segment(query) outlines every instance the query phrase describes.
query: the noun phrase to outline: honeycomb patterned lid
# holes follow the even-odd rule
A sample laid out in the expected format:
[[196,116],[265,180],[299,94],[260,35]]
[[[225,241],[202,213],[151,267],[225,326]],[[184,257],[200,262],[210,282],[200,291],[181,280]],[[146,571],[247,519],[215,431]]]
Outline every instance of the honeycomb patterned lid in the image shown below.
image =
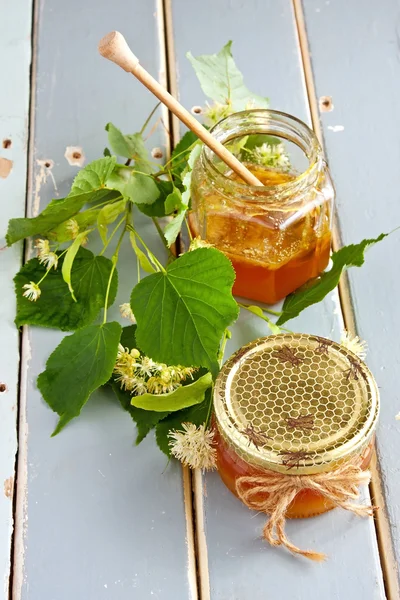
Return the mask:
[[242,459],[253,465],[276,471],[297,474],[308,474],[330,470],[365,450],[375,430],[379,409],[379,394],[374,378],[364,363],[352,352],[331,340],[307,334],[282,334],[259,339],[240,349],[224,365],[216,381],[214,392],[215,420],[221,435]]

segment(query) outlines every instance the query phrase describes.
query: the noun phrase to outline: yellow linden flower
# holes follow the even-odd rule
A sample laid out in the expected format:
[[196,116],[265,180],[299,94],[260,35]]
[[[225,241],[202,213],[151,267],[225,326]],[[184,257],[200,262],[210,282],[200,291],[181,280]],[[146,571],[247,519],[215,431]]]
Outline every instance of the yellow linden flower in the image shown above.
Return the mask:
[[70,233],[72,239],[74,239],[78,236],[79,232],[79,225],[76,219],[72,218],[67,221],[66,226],[67,231]]
[[209,470],[215,468],[216,464],[216,451],[214,445],[213,432],[205,428],[204,424],[198,427],[192,423],[182,423],[182,431],[171,430],[169,434],[170,441],[169,444],[172,454],[185,465],[193,469],[200,469]]
[[31,281],[29,284],[25,284],[22,288],[26,290],[23,294],[24,297],[31,301],[35,301],[40,297],[41,293],[39,286],[35,283]]
[[191,241],[188,252],[201,248],[210,248],[214,246],[204,240],[199,236],[197,236]]

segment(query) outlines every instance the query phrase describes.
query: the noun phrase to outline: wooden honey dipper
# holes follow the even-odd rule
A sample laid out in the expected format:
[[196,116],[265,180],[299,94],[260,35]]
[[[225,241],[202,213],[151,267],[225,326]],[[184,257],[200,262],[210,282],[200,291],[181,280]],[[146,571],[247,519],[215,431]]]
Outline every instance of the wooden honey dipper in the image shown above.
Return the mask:
[[132,74],[159,99],[162,103],[166,105],[171,112],[191,130],[196,134],[201,141],[205,144],[243,180],[248,184],[254,186],[262,186],[263,184],[222,144],[217,140],[156,80],[140,65],[139,60],[133,53],[129,47],[124,37],[121,33],[114,31],[103,37],[98,46],[99,52],[102,56],[115,63],[127,72]]

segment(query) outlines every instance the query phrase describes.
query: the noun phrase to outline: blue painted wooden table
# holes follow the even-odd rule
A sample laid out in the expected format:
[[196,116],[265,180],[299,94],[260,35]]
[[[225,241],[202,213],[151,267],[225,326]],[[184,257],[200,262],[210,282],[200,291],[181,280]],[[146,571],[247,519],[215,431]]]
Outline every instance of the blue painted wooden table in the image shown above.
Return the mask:
[[[123,600],[127,599],[220,600],[371,600],[400,598],[396,565],[400,556],[400,469],[399,465],[400,423],[394,419],[400,407],[397,379],[400,361],[399,312],[397,308],[399,235],[394,235],[368,255],[366,266],[349,274],[340,289],[290,323],[293,329],[338,339],[344,323],[370,342],[368,361],[377,378],[383,400],[371,489],[362,491],[381,507],[375,521],[358,519],[339,509],[314,519],[288,523],[289,536],[301,546],[313,546],[329,555],[328,562],[314,565],[268,546],[259,538],[264,516],[251,513],[225,489],[217,474],[191,473],[165,461],[150,435],[139,447],[133,446],[133,424],[106,393],[95,393],[78,419],[58,437],[49,439],[57,419],[44,403],[34,382],[62,333],[25,327],[20,336],[13,324],[15,308],[12,277],[23,260],[31,257],[31,247],[19,245],[1,251],[0,451],[0,600]],[[68,147],[80,147],[87,162],[100,156],[106,141],[104,126],[110,120],[125,131],[137,131],[155,102],[147,90],[97,54],[97,41],[112,28],[122,31],[145,67],[189,107],[204,104],[203,94],[185,55],[217,52],[228,39],[234,39],[234,55],[249,87],[257,93],[270,96],[272,107],[291,113],[311,124],[323,142],[337,189],[338,219],[335,246],[375,236],[400,224],[400,161],[398,92],[400,88],[399,17],[397,0],[387,0],[382,11],[371,0],[348,2],[340,0],[204,0],[137,0],[46,2],[0,0],[0,205],[3,236],[8,218],[36,214],[53,198],[65,195],[77,170],[65,157]],[[248,313],[237,323],[226,354],[267,331]],[[173,120],[169,133],[161,126],[148,140],[149,148],[161,147],[167,155],[183,131]],[[127,301],[133,281],[122,281],[115,306]],[[142,232],[157,247],[158,242],[143,220]],[[328,96],[333,110],[326,111],[321,98]],[[168,128],[168,116],[160,109],[159,116]]]

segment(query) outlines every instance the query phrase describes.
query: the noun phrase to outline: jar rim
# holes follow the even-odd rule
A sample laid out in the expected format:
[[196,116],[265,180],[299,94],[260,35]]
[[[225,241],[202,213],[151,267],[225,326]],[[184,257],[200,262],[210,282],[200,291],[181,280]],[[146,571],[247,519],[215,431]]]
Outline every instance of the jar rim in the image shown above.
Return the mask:
[[[222,119],[210,129],[210,133],[223,144],[230,140],[229,133],[225,136],[225,127],[241,119],[266,117],[266,125],[275,123],[296,130],[308,146],[308,152],[294,140],[290,140],[301,148],[309,162],[308,168],[289,181],[270,185],[254,186],[231,179],[220,171],[213,162],[214,153],[208,146],[203,146],[201,158],[206,167],[211,169],[217,180],[223,184],[231,186],[243,197],[252,194],[259,196],[263,194],[280,193],[292,193],[295,188],[302,188],[310,184],[315,178],[325,162],[323,156],[323,150],[313,130],[305,123],[296,117],[285,112],[269,109],[250,109],[233,113]],[[261,132],[257,130],[251,132],[251,124],[248,124],[249,132],[244,131],[242,135]],[[265,135],[278,135],[272,131],[264,130]],[[251,197],[254,202],[258,197]]]
[[[296,333],[275,335],[258,339],[237,351],[224,365],[217,378],[214,390],[214,405],[216,426],[224,440],[246,462],[256,467],[291,474],[311,474],[335,469],[343,463],[358,458],[370,442],[375,431],[379,410],[379,392],[373,376],[365,364],[351,351],[337,343],[314,335]],[[347,377],[345,369],[354,367],[353,378]],[[301,361],[290,363],[289,351]]]

